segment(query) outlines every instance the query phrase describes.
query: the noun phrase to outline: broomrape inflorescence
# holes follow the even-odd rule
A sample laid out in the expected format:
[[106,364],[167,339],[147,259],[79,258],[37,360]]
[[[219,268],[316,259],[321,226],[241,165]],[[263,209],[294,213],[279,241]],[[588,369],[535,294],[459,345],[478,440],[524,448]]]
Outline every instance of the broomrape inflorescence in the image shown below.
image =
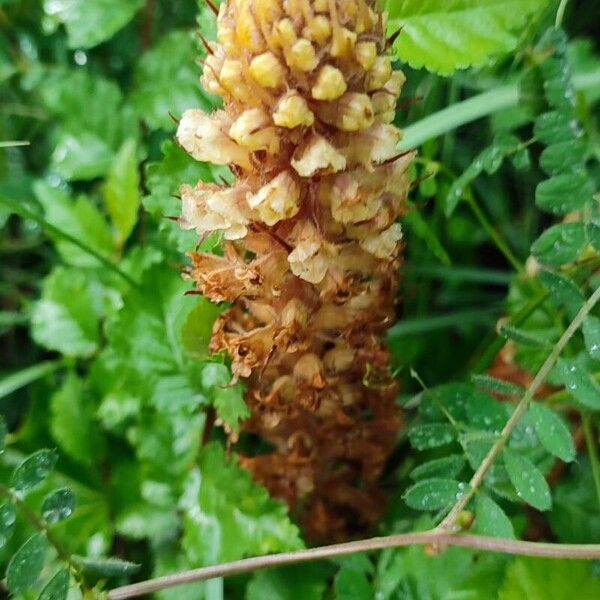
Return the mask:
[[393,321],[402,230],[397,221],[405,206],[412,153],[399,153],[396,146],[402,134],[392,123],[405,75],[394,69],[387,53],[386,20],[374,0],[227,0],[218,13],[218,42],[211,45],[202,76],[205,89],[224,98],[224,108],[209,115],[199,110],[186,111],[180,122],[176,138],[195,159],[230,166],[238,181],[232,186],[203,183],[182,187],[182,227],[196,230],[200,236],[218,229],[225,239],[223,256],[193,252],[189,274],[203,294],[214,302],[232,303],[215,324],[210,350],[225,351],[231,358],[234,378],[245,378],[252,416],[243,427],[270,443],[274,450],[257,456],[240,456],[240,460],[274,495],[286,500],[297,512],[309,538],[341,538],[369,526],[380,516],[384,502],[377,484],[401,422],[394,403],[397,390],[389,371],[389,356],[380,338]]

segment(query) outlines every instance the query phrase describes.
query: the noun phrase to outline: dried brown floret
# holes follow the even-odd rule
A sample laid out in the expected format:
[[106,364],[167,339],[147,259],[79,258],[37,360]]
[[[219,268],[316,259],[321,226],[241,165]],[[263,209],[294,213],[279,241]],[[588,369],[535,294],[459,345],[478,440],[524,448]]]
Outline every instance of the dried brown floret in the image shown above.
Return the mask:
[[400,420],[394,401],[398,389],[389,371],[389,356],[380,338],[393,321],[402,230],[397,221],[404,211],[412,153],[400,154],[396,148],[402,134],[392,123],[405,75],[393,70],[385,36],[386,22],[375,0],[226,0],[219,10],[217,42],[204,63],[204,87],[224,98],[224,109],[209,115],[193,109],[182,116],[177,136],[180,143],[196,159],[231,166],[239,181],[226,187],[203,183],[182,187],[182,226],[204,235],[209,231],[220,230],[226,240],[223,257],[194,252],[188,274],[197,284],[199,291],[215,302],[233,303],[216,322],[210,348],[228,353],[235,378],[245,378],[252,417],[243,425],[246,431],[261,436],[274,450],[258,456],[241,456],[241,461],[270,491],[290,504],[312,539],[343,539],[373,525],[386,504],[378,482],[395,442]]

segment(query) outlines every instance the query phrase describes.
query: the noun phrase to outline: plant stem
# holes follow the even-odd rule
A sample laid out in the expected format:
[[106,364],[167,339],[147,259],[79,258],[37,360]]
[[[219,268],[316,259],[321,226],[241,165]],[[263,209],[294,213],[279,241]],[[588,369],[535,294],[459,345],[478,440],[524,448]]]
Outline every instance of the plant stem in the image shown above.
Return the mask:
[[582,424],[589,458],[594,481],[598,504],[600,507],[600,459],[598,449],[597,440],[594,433],[591,414],[587,411],[582,417]]
[[557,29],[561,27],[569,0],[561,0],[560,4],[556,13],[555,26]]
[[493,226],[477,202],[473,194],[470,191],[465,194],[465,198],[472,211],[480,224],[497,247],[511,265],[519,274],[523,273],[524,267],[514,254],[506,242]]
[[[490,115],[495,112],[517,106],[520,98],[519,85],[515,83],[498,87],[447,107],[405,128],[404,137],[398,148],[405,150],[416,148],[429,140],[443,135],[461,126]],[[574,75],[573,82],[575,89],[579,91],[600,87],[600,69],[580,75]]]
[[456,546],[515,555],[538,556],[551,558],[586,559],[600,559],[600,545],[553,544],[469,535],[456,535],[435,531],[428,531],[379,537],[291,552],[244,559],[228,563],[195,569],[113,589],[108,595],[109,600],[123,600],[148,594],[175,586],[243,573],[268,568],[348,555],[358,553],[405,546],[437,544],[443,546]]
[[29,141],[25,141],[15,140],[13,141],[0,141],[0,148],[8,148],[22,146],[27,146],[31,143]]
[[488,471],[505,446],[513,431],[526,411],[530,403],[550,372],[565,347],[575,333],[580,327],[587,316],[600,299],[600,285],[585,303],[565,331],[552,350],[518,404],[502,431],[499,438],[494,444],[472,477],[469,489],[455,504],[437,529],[445,532],[453,530],[462,512],[480,487]]
[[51,234],[77,246],[85,252],[92,256],[109,269],[118,275],[133,287],[139,288],[139,284],[107,258],[83,242],[73,236],[50,223],[40,215],[23,206],[18,202],[4,196],[0,196],[0,204],[3,204],[15,213],[24,218],[30,219],[37,223]]
[[4,484],[0,483],[0,493],[11,500],[30,523],[38,530],[45,535],[48,541],[55,549],[60,559],[68,565],[81,588],[83,578],[80,567],[50,529],[47,522],[36,515],[16,492],[12,489]]

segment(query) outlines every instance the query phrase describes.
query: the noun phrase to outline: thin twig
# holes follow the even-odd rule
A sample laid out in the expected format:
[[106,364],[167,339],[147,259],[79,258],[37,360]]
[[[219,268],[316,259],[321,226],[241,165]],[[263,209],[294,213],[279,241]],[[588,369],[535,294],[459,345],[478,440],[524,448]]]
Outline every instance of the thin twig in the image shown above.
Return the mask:
[[180,585],[203,581],[214,578],[234,575],[255,570],[348,555],[351,554],[404,546],[437,544],[443,546],[457,546],[514,555],[536,556],[559,559],[600,559],[600,545],[552,544],[505,539],[471,535],[456,535],[435,531],[428,531],[379,537],[297,551],[238,560],[228,563],[200,568],[161,577],[117,588],[109,592],[109,600],[122,600],[137,597]]
[[480,487],[488,471],[505,446],[513,431],[525,413],[529,405],[558,359],[562,351],[574,334],[580,327],[587,316],[600,299],[600,285],[585,303],[560,338],[536,375],[534,379],[519,402],[515,410],[506,424],[497,440],[472,477],[468,491],[458,500],[446,517],[438,527],[440,531],[451,531],[454,527],[462,512]]

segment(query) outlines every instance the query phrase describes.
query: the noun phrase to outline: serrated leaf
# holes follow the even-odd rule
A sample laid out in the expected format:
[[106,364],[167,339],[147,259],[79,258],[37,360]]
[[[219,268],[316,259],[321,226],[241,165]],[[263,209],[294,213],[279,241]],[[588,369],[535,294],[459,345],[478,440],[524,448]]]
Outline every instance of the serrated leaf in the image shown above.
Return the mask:
[[450,4],[443,0],[408,0],[400,1],[386,0],[386,8],[390,15],[390,28],[394,30],[403,29],[394,45],[398,57],[415,68],[424,67],[431,71],[448,74],[455,70],[485,63],[494,55],[509,52],[517,45],[517,38],[512,33],[525,24],[530,15],[545,7],[545,0],[456,0]]
[[500,329],[500,334],[506,339],[510,339],[524,346],[535,348],[549,348],[551,345],[545,340],[536,336],[525,330],[508,325],[503,325]]
[[556,142],[544,149],[540,157],[540,165],[545,172],[550,175],[556,174],[577,168],[581,168],[585,162],[588,147],[586,143],[580,139],[566,141]]
[[264,570],[255,572],[247,587],[246,594],[246,600],[323,600],[326,591],[329,586],[330,571],[319,564],[295,565],[281,568]]
[[458,500],[466,491],[468,487],[466,484],[453,479],[437,478],[432,478],[419,481],[412,486],[404,493],[403,497],[407,505],[414,509],[428,511],[440,510],[450,506]]
[[14,504],[11,502],[5,502],[0,508],[0,549],[2,549],[8,542],[11,538],[14,532],[16,524],[16,510]]
[[480,492],[476,495],[474,503],[476,520],[475,523],[475,531],[481,535],[509,539],[514,539],[515,535],[513,527],[511,522],[504,512],[501,507],[488,496]]
[[27,457],[15,470],[12,477],[11,486],[16,490],[22,492],[26,491],[36,486],[43,481],[46,477],[53,469],[58,459],[57,451],[46,449],[42,449]]
[[537,435],[544,448],[550,453],[564,461],[569,462],[574,460],[576,456],[576,450],[573,438],[569,429],[562,419],[551,409],[539,403],[533,403],[530,407],[528,412],[531,417]]
[[600,360],[600,319],[590,315],[584,320],[583,327],[583,332],[585,340],[586,348],[590,356],[595,360]]
[[454,428],[451,424],[441,423],[433,423],[431,424],[426,424],[415,427],[409,432],[409,437],[411,444],[415,449],[420,450],[431,449],[451,443],[456,437],[456,432]]
[[74,373],[70,371],[61,388],[50,397],[50,428],[52,435],[62,450],[74,460],[86,466],[90,466],[100,459],[103,453],[103,439],[95,420],[95,407],[82,379],[78,378]]
[[183,112],[193,107],[210,111],[216,104],[216,98],[210,99],[202,90],[198,82],[201,71],[195,63],[198,52],[195,36],[189,31],[172,31],[160,39],[156,45],[143,55],[136,66],[131,100],[139,116],[154,129],[162,128],[168,130],[174,130],[175,124],[170,114],[180,117]]
[[42,570],[47,546],[46,540],[40,532],[30,537],[16,552],[11,559],[7,567],[6,574],[6,583],[7,587],[11,593],[16,595],[24,593],[35,584]]
[[451,455],[429,461],[420,465],[411,471],[410,477],[415,480],[437,478],[453,479],[459,475],[466,463],[464,457],[460,455]]
[[534,134],[539,141],[545,145],[549,145],[579,138],[581,134],[577,121],[571,114],[557,111],[551,111],[541,115],[536,119],[534,127]]
[[44,282],[41,297],[33,306],[31,317],[31,331],[33,339],[40,345],[52,350],[56,350],[68,356],[81,357],[88,357],[98,349],[100,339],[99,316],[94,309],[95,305],[89,283],[85,275],[62,267],[56,267]]
[[374,596],[372,588],[365,572],[348,567],[343,566],[335,576],[334,583],[335,596],[336,600],[373,600]]
[[527,458],[517,453],[509,448],[505,448],[503,452],[504,463],[509,477],[519,497],[532,506],[541,511],[551,509],[552,501],[549,487],[543,475],[535,465]]
[[589,561],[542,559],[540,558],[520,557],[508,565],[504,582],[499,590],[498,600],[558,600],[594,600],[600,597],[600,579],[595,575],[593,562]]
[[513,396],[518,396],[524,393],[524,388],[514,383],[488,375],[482,374],[472,374],[471,379],[473,384],[490,392],[502,395]]
[[44,0],[44,10],[47,15],[62,23],[66,28],[70,48],[91,48],[110,38],[130,21],[143,4],[143,0],[95,0],[91,2],[87,0]]
[[94,559],[76,555],[72,557],[78,565],[82,568],[84,572],[97,577],[119,577],[131,574],[137,572],[142,565],[135,563],[115,558]]
[[62,569],[56,573],[43,589],[38,598],[38,600],[66,600],[69,591],[70,575],[69,571],[66,569]]
[[[84,243],[99,254],[108,258],[114,253],[114,244],[108,224],[97,208],[88,197],[82,196],[72,199],[63,189],[53,188],[41,182],[36,182],[33,189],[37,198],[44,210],[44,217],[51,224]],[[96,267],[100,264],[98,260],[78,246],[61,238],[55,238],[54,241],[57,249],[61,256],[68,264],[80,267]]]
[[73,491],[69,488],[65,487],[52,491],[44,498],[42,506],[42,516],[46,522],[53,524],[63,520],[71,516],[75,508],[76,500]]
[[117,153],[109,170],[103,189],[104,200],[109,214],[118,234],[119,245],[123,245],[132,231],[137,221],[138,210],[141,202],[140,189],[140,178],[138,170],[137,147],[135,140],[127,139]]
[[591,375],[584,360],[581,357],[577,359],[559,359],[553,371],[558,382],[564,385],[566,389],[578,402],[587,407],[596,410],[600,410],[600,386]]
[[253,481],[249,473],[238,465],[235,459],[228,460],[222,446],[218,443],[209,443],[203,449],[196,469],[190,472],[185,485],[185,490],[181,503],[184,514],[184,525],[183,546],[192,564],[213,564],[252,555],[296,549],[303,546],[297,527],[289,520],[287,507],[281,502],[273,499],[263,487]]
[[52,155],[52,169],[68,180],[90,180],[105,175],[113,161],[114,155],[126,139],[139,139],[139,123],[132,108],[123,102],[123,94],[116,82],[94,75],[92,69],[63,69],[57,68],[45,70],[46,75],[39,84],[39,91],[46,109],[54,116],[57,127],[51,139],[55,146]]
[[576,260],[586,244],[585,228],[583,223],[579,222],[572,223],[562,223],[554,225],[545,231],[531,246],[531,252],[540,262],[551,265],[559,266]]
[[543,271],[539,275],[542,284],[549,290],[552,301],[559,306],[564,306],[568,309],[570,313],[576,313],[584,303],[585,299],[579,287],[571,280],[557,273],[548,271]]
[[558,174],[542,182],[537,186],[535,194],[535,201],[538,208],[547,212],[558,215],[564,215],[582,208],[586,203],[591,202],[595,190],[593,183],[585,172],[580,171]]

